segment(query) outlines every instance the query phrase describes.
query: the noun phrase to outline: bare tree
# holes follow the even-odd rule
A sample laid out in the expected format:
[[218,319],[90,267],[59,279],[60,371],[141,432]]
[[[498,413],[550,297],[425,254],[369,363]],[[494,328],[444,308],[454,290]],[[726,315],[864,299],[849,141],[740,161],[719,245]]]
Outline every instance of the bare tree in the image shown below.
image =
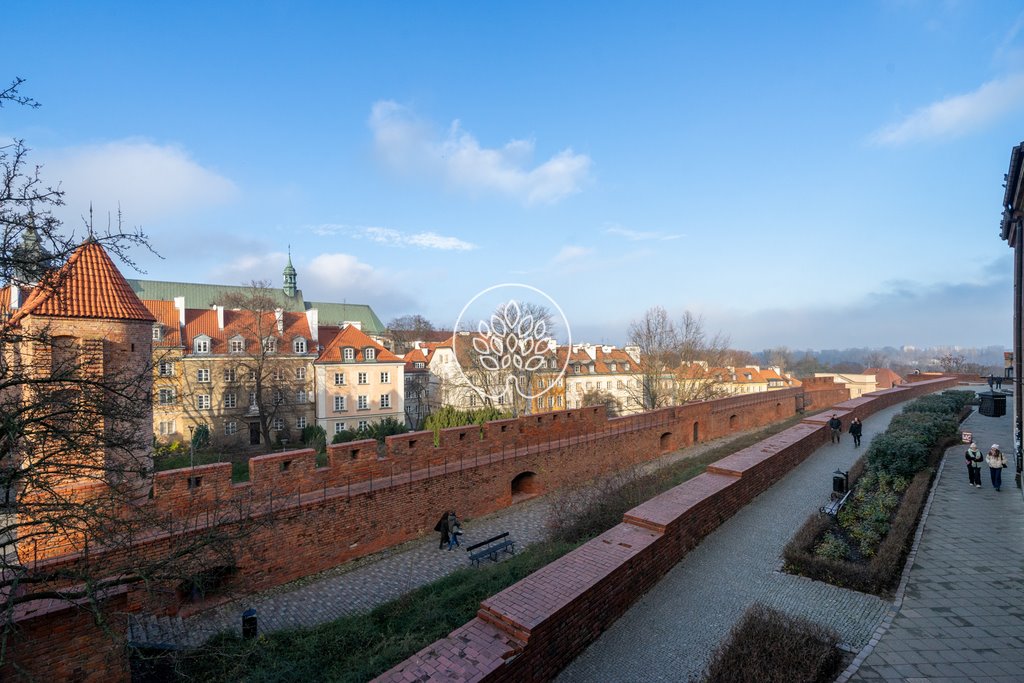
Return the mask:
[[762,354],[766,366],[771,367],[778,367],[783,370],[791,369],[793,362],[793,355],[790,349],[784,345],[763,350]]
[[413,348],[413,343],[417,341],[424,341],[425,334],[436,331],[434,324],[423,316],[419,314],[413,314],[396,317],[387,324],[388,334],[391,338],[394,346],[393,350],[396,354],[403,355]]
[[873,351],[866,354],[864,362],[866,368],[887,368],[890,362],[888,356],[884,353],[880,351]]
[[[63,203],[61,189],[43,184],[37,168],[29,165],[25,144],[17,139],[0,150],[0,276],[6,284],[0,304],[0,496],[4,505],[0,513],[0,668],[8,662],[10,638],[16,638],[15,617],[19,605],[47,599],[95,609],[109,589],[118,585],[175,586],[196,576],[208,562],[231,563],[236,541],[246,526],[243,510],[220,511],[241,523],[219,527],[214,511],[209,532],[179,534],[191,520],[166,518],[145,495],[151,485],[152,373],[148,343],[132,345],[110,328],[76,337],[62,312],[69,305],[68,280],[76,276],[76,260],[112,253],[128,264],[131,246],[148,247],[144,233],[123,231],[120,224],[101,232],[90,229],[86,242],[64,233],[51,211]],[[19,92],[20,78],[0,93],[0,107],[11,103],[38,106]],[[143,535],[164,539],[163,553],[137,551]],[[152,326],[146,316],[124,324],[147,340]],[[46,557],[62,556],[62,562],[48,563]]]
[[956,354],[951,352],[941,356],[938,360],[939,364],[943,372],[954,373],[961,373],[967,361],[966,357],[961,354]]
[[605,405],[607,410],[607,415],[613,417],[621,414],[622,407],[620,401],[610,393],[604,390],[598,389],[592,389],[584,392],[581,399],[583,407],[590,406]]
[[304,405],[295,400],[297,388],[306,385],[304,380],[296,381],[298,367],[305,368],[307,360],[295,356],[290,345],[291,339],[286,338],[284,314],[273,297],[270,283],[266,281],[252,281],[244,293],[232,293],[223,297],[219,304],[239,314],[232,325],[226,326],[229,348],[225,368],[239,385],[248,390],[247,418],[257,420],[264,444],[272,444],[271,432],[278,419],[285,425],[279,434],[284,438],[291,438],[288,425],[293,423],[293,419],[304,411]]

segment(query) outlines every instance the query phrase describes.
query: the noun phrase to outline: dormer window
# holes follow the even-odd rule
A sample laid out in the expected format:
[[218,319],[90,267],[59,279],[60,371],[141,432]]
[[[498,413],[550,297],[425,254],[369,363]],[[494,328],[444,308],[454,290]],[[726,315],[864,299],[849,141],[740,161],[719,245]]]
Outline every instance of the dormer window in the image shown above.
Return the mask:
[[590,374],[594,374],[596,371],[595,366],[593,365],[588,365],[589,372]]
[[276,337],[266,337],[262,343],[263,349],[265,353],[276,353],[277,341]]
[[343,361],[353,361],[355,358],[355,351],[352,347],[347,347],[343,349]]
[[624,366],[624,370],[628,372],[630,369],[630,365],[627,361],[627,363],[624,363],[623,368]]
[[611,363],[610,368],[610,369],[612,372],[616,372],[617,370],[617,364],[615,363]]
[[293,342],[293,349],[294,353],[299,354],[305,354],[307,351],[307,343],[305,339],[300,337],[301,338],[296,338]]
[[202,335],[194,338],[193,347],[194,353],[201,354],[206,354],[210,353],[210,337]]
[[368,361],[374,360],[376,355],[376,350],[373,348],[366,348],[364,351],[364,359]]
[[425,363],[421,361],[418,361],[414,362],[414,368],[419,369],[421,369],[425,367]]
[[162,327],[159,323],[155,323],[152,328],[152,341],[162,341],[163,335],[162,331]]
[[555,369],[557,363],[556,359],[553,358],[549,360],[549,368],[551,369]]
[[229,349],[229,353],[236,354],[243,353],[245,350],[245,342],[243,337],[239,335],[231,338],[228,343]]
[[575,374],[579,374],[581,370],[580,366],[578,365],[574,365],[573,369]]

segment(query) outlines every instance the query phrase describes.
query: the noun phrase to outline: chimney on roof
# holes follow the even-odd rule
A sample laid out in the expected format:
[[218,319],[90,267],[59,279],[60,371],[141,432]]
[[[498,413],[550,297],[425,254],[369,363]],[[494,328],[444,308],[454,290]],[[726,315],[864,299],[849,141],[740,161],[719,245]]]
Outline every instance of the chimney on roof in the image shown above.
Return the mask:
[[592,344],[588,344],[583,347],[584,350],[591,359],[592,360],[596,360],[596,347]]
[[179,326],[185,326],[185,296],[178,296],[173,299],[175,308],[178,312],[179,322]]
[[277,330],[279,335],[283,333],[284,326],[283,315],[283,308],[275,308],[274,312],[275,316]]
[[351,326],[358,330],[361,330],[361,325],[362,325],[361,321],[345,321],[342,323],[342,327]]
[[306,310],[307,323],[309,327],[313,342],[318,342],[318,309],[314,308]]
[[218,330],[224,330],[224,307],[220,305],[215,306],[217,317]]
[[13,282],[9,285],[10,297],[9,307],[12,311],[20,307],[21,289],[19,285],[15,282]]

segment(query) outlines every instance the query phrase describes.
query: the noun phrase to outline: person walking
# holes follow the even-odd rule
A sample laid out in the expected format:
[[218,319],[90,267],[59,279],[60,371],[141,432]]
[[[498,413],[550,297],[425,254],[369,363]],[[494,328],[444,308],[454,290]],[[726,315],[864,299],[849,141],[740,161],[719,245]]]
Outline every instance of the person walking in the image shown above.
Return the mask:
[[980,468],[983,457],[978,448],[976,443],[972,442],[965,454],[965,459],[968,471],[969,479],[969,484],[977,488],[981,488],[980,481]]
[[1001,451],[998,444],[993,444],[985,458],[989,468],[992,485],[998,493],[1001,489],[1001,485],[1002,469],[1007,467],[1007,461],[1005,456]]
[[851,423],[848,430],[854,441],[855,447],[859,447],[861,443],[862,431],[863,425],[859,418],[855,417]]
[[841,434],[842,424],[841,420],[837,416],[835,413],[827,423],[831,430],[831,443],[839,443]]
[[450,528],[448,524],[449,513],[446,511],[440,518],[434,528],[434,530],[440,532],[440,536],[439,549],[444,549],[445,545],[450,543]]
[[457,547],[460,545],[459,540],[459,535],[461,535],[461,524],[456,515],[455,511],[452,510],[448,513],[446,521],[449,532],[449,537],[448,550],[451,551],[453,547]]

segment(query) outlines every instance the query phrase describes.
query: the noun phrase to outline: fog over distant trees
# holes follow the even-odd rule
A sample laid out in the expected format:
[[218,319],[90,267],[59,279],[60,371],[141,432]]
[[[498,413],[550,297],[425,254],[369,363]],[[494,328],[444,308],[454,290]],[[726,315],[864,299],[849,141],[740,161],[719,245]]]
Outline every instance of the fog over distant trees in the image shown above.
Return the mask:
[[942,362],[944,358],[962,358],[960,365],[966,372],[1002,374],[1004,365],[1003,352],[1009,350],[999,346],[989,346],[981,348],[948,346],[940,346],[924,348],[887,346],[879,348],[815,349],[796,350],[783,347],[770,348],[754,354],[764,366],[780,365],[787,371],[798,376],[809,376],[816,372],[845,372],[856,373],[868,368],[888,368],[902,375],[914,372],[941,371],[947,363]]

